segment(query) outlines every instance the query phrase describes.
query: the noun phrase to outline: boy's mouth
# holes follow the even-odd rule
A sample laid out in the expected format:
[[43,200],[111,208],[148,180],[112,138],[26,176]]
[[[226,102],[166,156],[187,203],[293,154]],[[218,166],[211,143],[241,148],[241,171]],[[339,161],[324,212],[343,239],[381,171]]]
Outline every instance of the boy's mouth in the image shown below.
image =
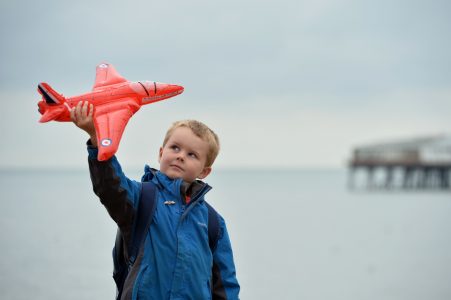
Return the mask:
[[171,164],[170,167],[182,172],[184,171],[183,168],[180,167],[180,166],[173,164]]

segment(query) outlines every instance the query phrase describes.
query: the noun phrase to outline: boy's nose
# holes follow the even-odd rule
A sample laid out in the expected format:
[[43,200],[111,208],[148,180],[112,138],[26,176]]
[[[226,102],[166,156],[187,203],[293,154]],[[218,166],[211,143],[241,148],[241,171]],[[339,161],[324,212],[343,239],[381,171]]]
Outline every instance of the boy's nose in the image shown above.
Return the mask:
[[181,153],[180,152],[177,156],[177,160],[182,161],[183,163],[184,159],[184,155]]

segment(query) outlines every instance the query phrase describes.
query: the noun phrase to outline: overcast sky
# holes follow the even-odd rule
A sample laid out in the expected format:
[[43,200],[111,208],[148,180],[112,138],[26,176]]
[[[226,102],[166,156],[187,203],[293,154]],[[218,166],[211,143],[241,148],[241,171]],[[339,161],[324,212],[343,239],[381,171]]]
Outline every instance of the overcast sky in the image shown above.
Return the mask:
[[184,94],[166,101],[143,107],[129,122],[117,153],[124,165],[140,166],[145,163],[156,165],[157,154],[167,127],[177,119],[195,118],[205,122],[219,134],[222,142],[222,150],[216,167],[343,167],[354,146],[381,141],[451,132],[451,17],[451,1],[392,0],[370,1],[333,0],[223,1],[0,1],[1,61],[0,72],[1,130],[0,167],[23,166],[85,166],[86,160],[85,143],[87,136],[71,123],[39,123],[37,83],[45,80],[66,97],[88,92],[92,87],[95,76],[95,66],[101,62],[108,62],[114,65],[120,74],[132,81],[145,80],[182,84],[185,88]]

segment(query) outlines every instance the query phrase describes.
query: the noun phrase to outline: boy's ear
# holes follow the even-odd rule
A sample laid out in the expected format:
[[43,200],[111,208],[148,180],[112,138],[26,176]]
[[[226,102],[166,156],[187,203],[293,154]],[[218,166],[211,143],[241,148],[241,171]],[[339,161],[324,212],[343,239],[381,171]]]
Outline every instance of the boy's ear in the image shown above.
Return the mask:
[[161,146],[159,150],[158,162],[160,163],[162,155],[163,149]]
[[211,173],[212,169],[211,167],[205,167],[202,171],[198,176],[199,179],[203,179],[205,178]]

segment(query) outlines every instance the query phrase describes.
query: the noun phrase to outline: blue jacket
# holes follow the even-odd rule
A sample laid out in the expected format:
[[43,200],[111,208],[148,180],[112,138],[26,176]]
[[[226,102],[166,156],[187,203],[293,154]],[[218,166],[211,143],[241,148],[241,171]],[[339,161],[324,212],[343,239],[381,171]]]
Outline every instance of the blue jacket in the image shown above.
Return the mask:
[[[158,189],[155,213],[148,233],[125,283],[121,299],[153,299],[157,300],[168,299],[238,299],[240,287],[236,278],[232,250],[224,219],[220,216],[220,231],[217,246],[212,254],[208,239],[208,210],[203,196],[212,188],[207,184],[197,180],[189,189],[193,190],[190,203],[185,205],[184,194],[186,186],[182,179],[172,180],[162,173],[146,166],[143,180],[153,180]],[[90,172],[94,190],[112,218],[117,224],[126,242],[130,240],[132,228],[141,191],[141,183],[127,178],[123,172],[116,156],[105,162],[97,161],[97,148],[88,147]]]

